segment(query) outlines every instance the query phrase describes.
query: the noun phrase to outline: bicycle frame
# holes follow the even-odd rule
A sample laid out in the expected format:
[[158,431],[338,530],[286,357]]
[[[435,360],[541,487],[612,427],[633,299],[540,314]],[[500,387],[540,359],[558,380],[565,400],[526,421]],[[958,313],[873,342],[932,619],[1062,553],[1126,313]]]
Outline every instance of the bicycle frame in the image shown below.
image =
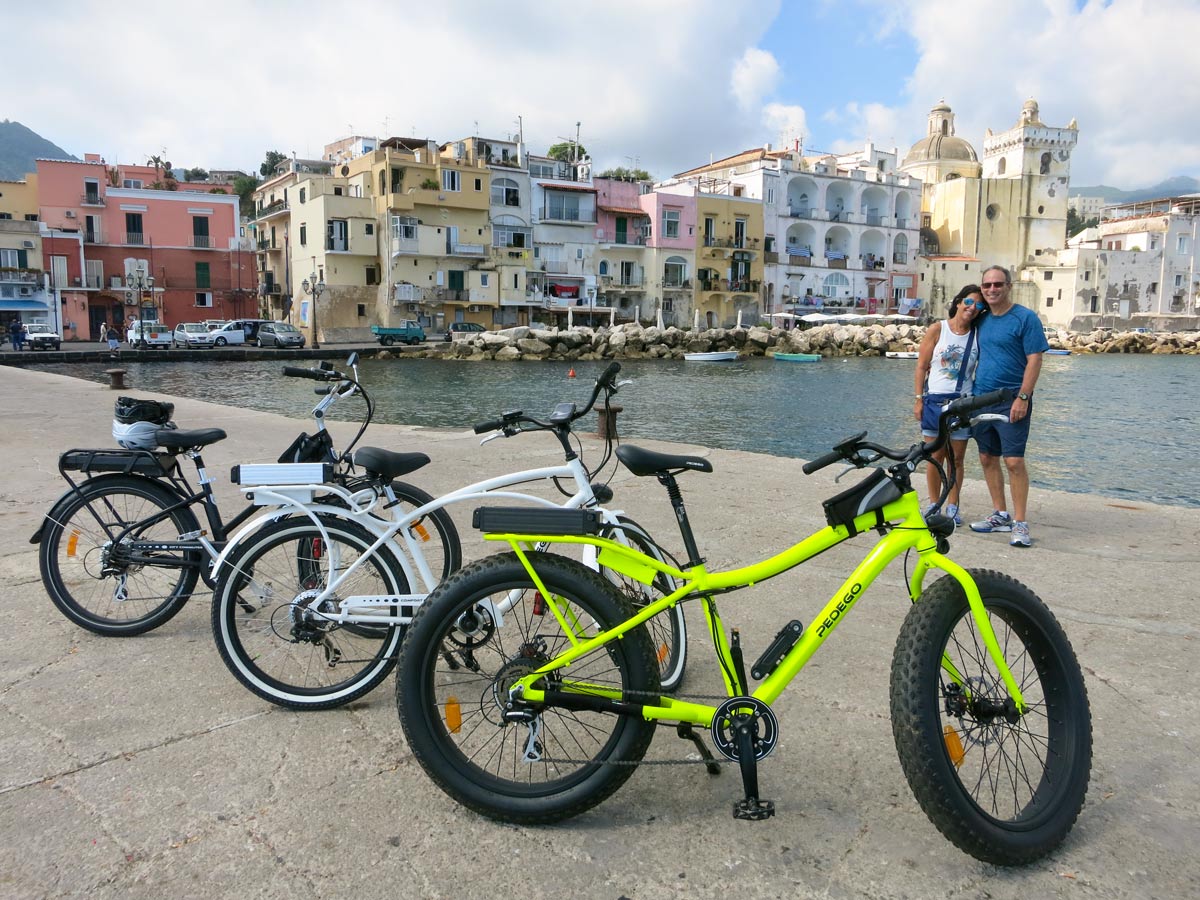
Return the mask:
[[[322,620],[342,624],[407,624],[440,579],[432,572],[421,548],[421,538],[412,534],[410,526],[436,510],[453,504],[484,499],[512,499],[552,508],[594,508],[601,512],[605,524],[616,524],[621,511],[599,508],[587,470],[577,455],[561,465],[521,471],[471,484],[445,495],[398,518],[384,519],[370,512],[379,497],[373,489],[352,493],[335,485],[243,486],[242,491],[253,494],[254,504],[270,506],[273,510],[249,522],[230,540],[213,568],[218,572],[239,542],[270,520],[292,512],[309,517],[329,548],[330,575],[323,590],[305,603],[314,609],[337,592],[340,585],[383,546],[390,543],[409,584],[425,588],[420,592],[401,595],[351,595],[337,600],[338,612],[321,612]],[[336,555],[337,543],[331,541],[321,516],[351,519],[375,535],[375,541],[344,569]],[[578,490],[562,504],[533,495],[508,490],[516,485],[559,478],[573,480]],[[317,492],[339,496],[347,505],[343,507],[312,503],[307,499]],[[595,550],[585,548],[584,562],[595,569]],[[383,614],[389,606],[399,608],[396,614]],[[560,538],[547,538],[548,544]]]
[[[777,555],[747,567],[709,573],[702,564],[682,571],[613,541],[593,536],[545,536],[522,534],[484,534],[485,539],[506,542],[512,547],[574,646],[512,685],[509,695],[528,703],[570,707],[572,697],[586,698],[590,709],[598,699],[610,700],[613,711],[630,713],[635,710],[648,720],[669,720],[709,727],[717,707],[665,697],[644,705],[630,704],[619,692],[598,685],[564,682],[553,697],[536,685],[545,675],[565,668],[579,658],[641,626],[645,621],[682,601],[700,596],[729,697],[744,695],[750,686],[736,684],[736,667],[711,594],[747,587],[787,571],[862,531],[878,527],[881,521],[894,523],[827,602],[821,612],[777,666],[749,696],[770,704],[782,693],[890,563],[911,548],[920,558],[908,586],[911,602],[917,602],[928,570],[942,569],[962,586],[982,639],[1019,712],[1026,710],[1019,686],[1005,662],[978,589],[969,573],[937,550],[937,541],[923,518],[918,494],[914,489],[883,507],[881,514],[872,511],[854,519],[854,528],[828,526]],[[534,544],[546,541],[587,544],[597,547],[601,564],[649,585],[658,572],[675,577],[679,589],[644,606],[634,616],[589,639],[578,638],[578,624],[569,622],[539,577],[527,554]],[[942,661],[947,672],[969,695],[970,687],[947,660]]]

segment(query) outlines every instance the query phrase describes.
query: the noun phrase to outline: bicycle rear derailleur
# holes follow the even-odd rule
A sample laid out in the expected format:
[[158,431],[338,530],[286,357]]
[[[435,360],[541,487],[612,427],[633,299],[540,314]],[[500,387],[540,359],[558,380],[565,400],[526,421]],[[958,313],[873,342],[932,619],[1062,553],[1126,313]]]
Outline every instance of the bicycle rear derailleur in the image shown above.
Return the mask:
[[747,820],[764,820],[774,815],[774,802],[758,798],[757,762],[770,754],[777,744],[779,731],[777,718],[767,704],[755,698],[742,696],[728,699],[718,707],[713,717],[710,730],[714,745],[721,754],[732,761],[738,762],[742,775],[745,797],[733,805],[733,818]]

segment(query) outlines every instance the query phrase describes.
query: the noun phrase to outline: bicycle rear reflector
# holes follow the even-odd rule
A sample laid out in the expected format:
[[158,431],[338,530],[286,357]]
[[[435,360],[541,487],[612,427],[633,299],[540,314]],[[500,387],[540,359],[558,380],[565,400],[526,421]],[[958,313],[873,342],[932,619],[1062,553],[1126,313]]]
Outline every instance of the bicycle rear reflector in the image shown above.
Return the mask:
[[422,542],[427,542],[431,539],[428,530],[419,522],[412,524],[411,532],[415,533]]
[[74,529],[68,538],[67,543],[67,556],[71,558],[75,558],[77,554],[77,549],[80,532],[78,529]]
[[944,727],[944,742],[951,761],[956,769],[961,767],[965,756],[965,750],[956,729],[949,724]]
[[448,730],[452,733],[457,733],[461,732],[462,720],[461,707],[456,697],[451,696],[446,699],[444,710],[444,717]]

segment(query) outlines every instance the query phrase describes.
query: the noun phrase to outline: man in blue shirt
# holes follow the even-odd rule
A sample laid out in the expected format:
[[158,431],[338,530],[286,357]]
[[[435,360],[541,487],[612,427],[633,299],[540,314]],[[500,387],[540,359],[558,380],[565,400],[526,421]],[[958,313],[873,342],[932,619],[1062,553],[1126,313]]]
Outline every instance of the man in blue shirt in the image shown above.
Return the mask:
[[[979,322],[977,333],[980,355],[974,386],[975,395],[1009,387],[1017,394],[1012,401],[984,411],[1007,414],[1009,422],[980,422],[972,432],[979,449],[981,465],[995,511],[985,519],[971,524],[973,532],[1011,532],[1010,544],[1015,547],[1030,547],[1032,542],[1026,517],[1029,481],[1024,459],[1033,405],[1032,400],[1044,353],[1049,347],[1041,322],[1031,310],[1014,304],[1011,298],[1011,276],[1007,269],[994,265],[984,272],[982,287],[989,314]],[[1008,472],[1012,498],[1012,511],[1010,515],[1005,498],[1004,469]]]

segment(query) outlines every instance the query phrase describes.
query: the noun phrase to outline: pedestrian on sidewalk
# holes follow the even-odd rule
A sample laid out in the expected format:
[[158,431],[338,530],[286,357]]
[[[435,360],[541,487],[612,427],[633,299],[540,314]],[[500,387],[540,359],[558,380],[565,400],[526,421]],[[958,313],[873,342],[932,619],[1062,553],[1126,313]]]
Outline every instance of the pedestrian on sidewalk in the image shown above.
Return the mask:
[[109,326],[106,330],[105,335],[109,350],[114,353],[119,353],[119,333],[115,326]]
[[[989,314],[980,322],[978,329],[980,360],[975,379],[976,395],[1004,388],[1015,391],[1014,399],[980,411],[1007,415],[1008,421],[978,422],[973,431],[994,511],[990,516],[969,526],[974,531],[984,533],[998,532],[1011,533],[1010,544],[1015,547],[1030,547],[1032,542],[1027,517],[1029,481],[1025,458],[1033,408],[1033,395],[1040,372],[1044,353],[1049,347],[1041,322],[1032,310],[1015,304],[1011,297],[1011,274],[1002,266],[991,266],[984,272],[982,287]],[[1012,498],[1011,514],[1005,499],[1004,471],[1007,471]]]
[[13,350],[18,352],[22,350],[25,337],[24,324],[18,319],[14,319],[9,325],[11,343]]

